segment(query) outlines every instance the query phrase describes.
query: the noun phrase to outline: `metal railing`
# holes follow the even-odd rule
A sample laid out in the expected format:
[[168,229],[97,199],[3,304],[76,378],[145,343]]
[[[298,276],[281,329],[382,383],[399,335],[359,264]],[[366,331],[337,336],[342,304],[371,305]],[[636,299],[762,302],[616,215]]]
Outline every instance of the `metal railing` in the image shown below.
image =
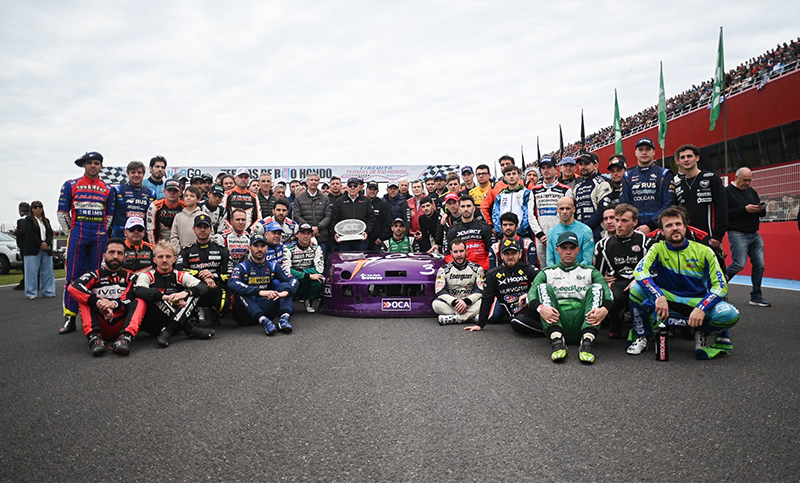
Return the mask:
[[761,220],[766,221],[792,221],[797,219],[798,209],[800,205],[800,163],[754,170],[751,185],[766,204],[767,215]]

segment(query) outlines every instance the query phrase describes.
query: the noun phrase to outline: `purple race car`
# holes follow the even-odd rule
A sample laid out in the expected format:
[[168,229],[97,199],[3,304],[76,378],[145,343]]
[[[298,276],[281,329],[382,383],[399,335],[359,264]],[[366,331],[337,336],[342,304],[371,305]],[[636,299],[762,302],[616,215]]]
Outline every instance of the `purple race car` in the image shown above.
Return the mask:
[[339,252],[331,255],[323,292],[323,312],[330,315],[356,317],[422,317],[435,315],[432,306],[436,274],[439,268],[446,263],[443,256],[417,253],[387,253]]

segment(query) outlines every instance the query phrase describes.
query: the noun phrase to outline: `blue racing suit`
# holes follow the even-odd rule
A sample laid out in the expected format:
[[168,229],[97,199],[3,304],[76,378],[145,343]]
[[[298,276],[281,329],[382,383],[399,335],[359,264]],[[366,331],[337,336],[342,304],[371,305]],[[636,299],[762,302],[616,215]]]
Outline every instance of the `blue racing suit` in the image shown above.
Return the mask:
[[137,188],[129,184],[124,184],[114,188],[115,196],[115,201],[114,214],[112,222],[112,236],[115,237],[125,238],[124,229],[128,218],[138,217],[146,221],[146,216],[149,205],[155,200],[155,198],[151,189],[143,186]]
[[[100,268],[107,239],[107,233],[114,211],[114,191],[103,180],[84,177],[66,181],[61,189],[58,207],[58,218],[63,230],[69,232],[66,260],[66,287],[85,273],[96,271]],[[64,315],[75,316],[78,312],[78,302],[64,289]]]
[[653,164],[648,167],[637,166],[626,172],[622,180],[622,189],[619,199],[620,203],[629,203],[639,210],[638,220],[640,225],[647,225],[652,231],[658,227],[658,217],[663,210],[670,206],[676,205],[675,189],[673,179],[673,173],[669,170]]
[[[293,314],[293,301],[292,296],[300,286],[297,279],[286,273],[278,262],[264,260],[260,265],[250,258],[235,266],[228,281],[228,287],[234,294],[233,315],[234,321],[242,325],[255,325],[259,323],[261,317],[274,318],[284,314]],[[262,290],[289,291],[289,296],[277,300],[273,300],[257,295]],[[278,282],[276,287],[274,282]]]

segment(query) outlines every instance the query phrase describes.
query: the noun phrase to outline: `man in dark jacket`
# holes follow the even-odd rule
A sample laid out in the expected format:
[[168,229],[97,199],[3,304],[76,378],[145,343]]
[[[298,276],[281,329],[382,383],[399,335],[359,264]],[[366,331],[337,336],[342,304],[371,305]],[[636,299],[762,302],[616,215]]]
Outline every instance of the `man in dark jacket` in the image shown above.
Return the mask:
[[406,197],[400,193],[398,183],[391,181],[387,188],[387,193],[383,198],[388,207],[390,220],[401,218],[406,226],[407,232],[410,225],[410,217],[409,208]]
[[373,209],[374,217],[375,221],[369,234],[368,243],[370,252],[380,252],[384,241],[388,239],[392,236],[391,229],[391,219],[389,205],[382,199],[377,197],[378,189],[378,184],[375,182],[368,182],[366,190],[367,198],[369,199]]
[[327,246],[329,238],[331,222],[331,212],[332,210],[329,197],[325,195],[318,189],[320,178],[317,173],[310,173],[307,177],[307,190],[297,195],[292,208],[294,216],[294,220],[299,225],[306,223],[312,227],[313,234],[323,251],[323,257],[327,256]]
[[[24,222],[30,211],[30,205],[26,202],[21,202],[19,205],[19,213],[20,217],[17,221],[16,229],[13,231],[16,238],[16,244],[21,252],[24,247],[25,238],[24,235]],[[23,259],[23,268],[22,266],[23,277],[17,286],[13,287],[13,290],[24,290],[24,256]]]
[[369,200],[358,192],[359,182],[357,178],[349,178],[347,185],[347,193],[338,198],[332,207],[331,222],[334,229],[339,222],[350,219],[355,219],[365,222],[366,228],[361,240],[339,240],[339,234],[334,233],[333,237],[336,244],[336,251],[366,251],[368,247],[368,239],[367,234],[371,232],[374,221],[374,214],[372,206]]

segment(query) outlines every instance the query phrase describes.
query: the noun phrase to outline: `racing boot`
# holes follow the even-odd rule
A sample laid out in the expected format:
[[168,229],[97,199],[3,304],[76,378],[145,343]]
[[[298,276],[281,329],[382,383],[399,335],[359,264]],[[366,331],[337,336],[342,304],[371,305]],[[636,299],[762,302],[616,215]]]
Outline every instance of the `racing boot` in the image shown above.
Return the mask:
[[212,329],[207,329],[198,327],[194,325],[191,321],[187,321],[183,326],[183,330],[189,339],[209,339],[213,337],[216,332]]
[[579,358],[581,362],[588,364],[593,364],[595,361],[595,357],[593,353],[593,349],[592,345],[593,341],[590,337],[584,336],[580,344],[579,349]]
[[179,327],[177,323],[173,321],[168,324],[161,332],[157,338],[157,342],[163,349],[169,346],[170,339],[174,332],[178,331]]
[[714,342],[710,347],[721,350],[729,354],[732,352],[733,347],[732,342],[730,338],[730,334],[728,329],[724,329],[718,333]]
[[105,342],[100,335],[94,335],[89,338],[89,346],[93,356],[96,357],[102,355],[105,351],[107,347]]
[[568,350],[565,341],[563,337],[560,336],[552,339],[552,347],[551,360],[554,362],[561,362],[566,358],[568,354]]
[[132,340],[131,336],[127,334],[123,334],[113,343],[111,344],[110,349],[114,352],[123,356],[127,356],[129,353],[130,344]]
[[438,321],[439,325],[455,324],[459,323],[458,316],[454,314],[450,314],[452,315],[439,315],[438,317]]
[[288,334],[293,331],[293,327],[290,322],[290,314],[284,312],[281,316],[277,325],[277,329],[281,332]]
[[267,336],[271,336],[275,334],[277,330],[274,324],[267,318],[262,316],[261,321],[261,325],[264,330],[264,331]]
[[221,325],[219,313],[213,308],[208,310],[208,320],[210,321],[210,325],[213,326],[219,326]]
[[67,334],[76,331],[76,316],[66,315],[64,325],[58,330],[59,334]]
[[313,302],[310,300],[305,300],[304,302],[304,306],[307,313],[315,313],[316,311],[313,306]]

